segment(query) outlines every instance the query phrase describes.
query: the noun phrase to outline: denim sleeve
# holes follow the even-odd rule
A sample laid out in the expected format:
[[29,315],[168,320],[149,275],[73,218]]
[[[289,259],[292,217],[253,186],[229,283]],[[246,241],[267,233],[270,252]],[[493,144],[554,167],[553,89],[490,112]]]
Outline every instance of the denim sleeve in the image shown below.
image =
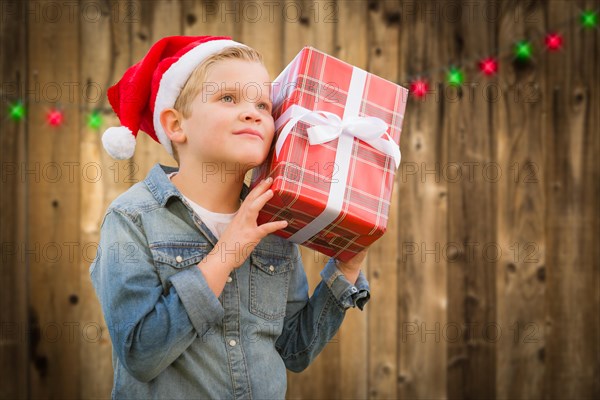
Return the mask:
[[185,269],[172,277],[172,285],[165,295],[142,228],[135,223],[132,217],[114,209],[106,215],[102,225],[100,243],[97,255],[90,268],[91,279],[99,299],[114,348],[120,362],[131,375],[141,381],[148,382],[154,378],[184,352],[198,335],[202,336],[208,330],[210,325],[222,319],[223,311],[222,306],[209,288],[198,268]]
[[340,306],[344,308],[358,307],[362,311],[370,298],[370,290],[368,282],[361,270],[358,277],[354,285],[349,282],[341,271],[336,266],[335,261],[332,257],[320,274],[322,279],[327,285],[332,292],[334,296],[338,301]]
[[290,283],[287,310],[282,333],[276,342],[276,348],[288,369],[295,372],[299,372],[307,368],[337,332],[344,318],[346,310],[351,307],[358,306],[361,310],[370,297],[369,286],[367,281],[361,271],[356,285],[352,285],[336,267],[334,258],[330,259],[321,273],[322,280],[317,286],[312,296],[308,297],[308,283],[300,255],[294,259],[296,263]]

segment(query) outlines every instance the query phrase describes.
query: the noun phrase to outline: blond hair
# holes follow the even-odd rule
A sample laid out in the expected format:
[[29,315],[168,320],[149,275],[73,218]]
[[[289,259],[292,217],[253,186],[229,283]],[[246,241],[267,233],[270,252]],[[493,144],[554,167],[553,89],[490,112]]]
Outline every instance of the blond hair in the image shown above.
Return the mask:
[[191,114],[191,104],[198,94],[200,94],[207,75],[211,67],[215,64],[220,61],[231,59],[235,59],[252,62],[258,62],[262,63],[262,56],[254,49],[247,47],[228,47],[207,57],[192,73],[186,82],[179,95],[173,107],[182,113],[185,118],[189,118]]
[[[189,118],[191,114],[191,105],[193,101],[201,92],[210,68],[214,66],[217,62],[225,60],[234,59],[245,61],[263,63],[262,55],[253,48],[242,46],[244,47],[228,47],[209,56],[198,65],[187,80],[175,102],[174,108],[183,114],[183,118]],[[179,159],[176,147],[173,143],[173,154],[175,159],[179,164]]]

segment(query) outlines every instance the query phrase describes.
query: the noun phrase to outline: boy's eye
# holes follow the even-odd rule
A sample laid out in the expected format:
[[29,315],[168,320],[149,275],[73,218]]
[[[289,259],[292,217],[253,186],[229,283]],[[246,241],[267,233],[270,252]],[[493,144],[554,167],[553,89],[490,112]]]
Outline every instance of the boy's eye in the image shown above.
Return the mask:
[[259,102],[258,107],[264,110],[270,110],[270,104],[266,103],[260,103]]
[[221,99],[221,101],[226,102],[233,102],[234,100],[233,96],[229,95],[224,95]]

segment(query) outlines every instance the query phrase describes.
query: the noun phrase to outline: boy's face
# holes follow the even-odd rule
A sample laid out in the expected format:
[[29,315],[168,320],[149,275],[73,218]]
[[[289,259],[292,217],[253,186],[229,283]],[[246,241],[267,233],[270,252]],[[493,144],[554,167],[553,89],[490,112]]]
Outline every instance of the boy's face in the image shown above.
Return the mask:
[[261,63],[232,59],[217,62],[209,70],[201,92],[191,103],[191,117],[182,120],[182,127],[187,139],[186,157],[191,157],[202,163],[216,163],[218,169],[226,165],[239,171],[244,172],[264,162],[268,153],[274,134],[274,123],[271,113],[269,74]]

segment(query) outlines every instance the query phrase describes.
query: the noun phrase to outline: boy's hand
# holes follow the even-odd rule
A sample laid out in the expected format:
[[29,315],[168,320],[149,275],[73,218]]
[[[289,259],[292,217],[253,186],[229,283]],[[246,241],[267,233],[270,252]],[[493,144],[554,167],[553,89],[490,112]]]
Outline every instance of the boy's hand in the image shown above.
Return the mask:
[[217,245],[221,247],[223,259],[233,268],[237,268],[241,266],[262,238],[271,233],[284,228],[288,225],[288,221],[277,221],[266,223],[261,225],[257,225],[257,219],[259,211],[263,208],[267,201],[273,196],[273,192],[269,189],[273,181],[270,177],[261,182],[253,189],[249,193],[241,205],[236,215],[223,233]]
[[355,255],[353,258],[346,262],[341,261],[336,259],[336,267],[340,270],[351,284],[355,284],[360,272],[361,265],[366,257],[369,248],[365,248],[365,249]]

